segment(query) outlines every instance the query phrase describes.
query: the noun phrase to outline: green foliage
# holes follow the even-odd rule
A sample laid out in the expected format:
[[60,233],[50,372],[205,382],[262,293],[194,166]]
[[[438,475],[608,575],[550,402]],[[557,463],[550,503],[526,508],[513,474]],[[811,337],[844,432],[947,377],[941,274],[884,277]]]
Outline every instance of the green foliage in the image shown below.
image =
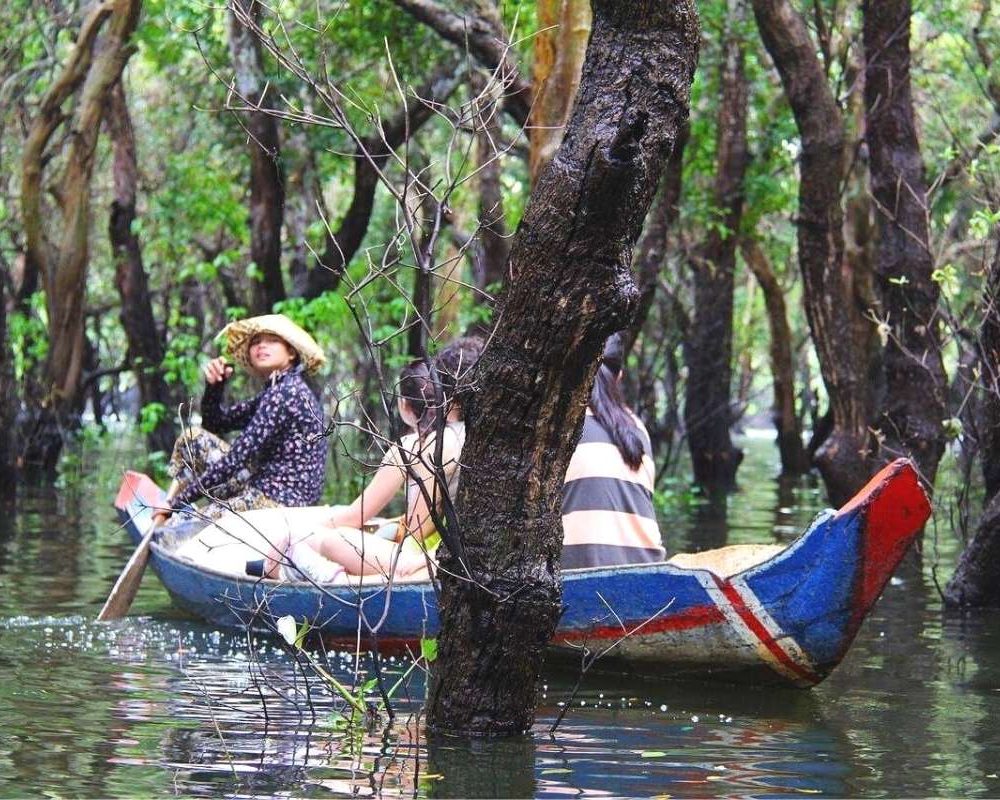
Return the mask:
[[653,494],[653,501],[658,517],[663,518],[668,518],[681,512],[685,512],[704,502],[694,486],[682,479],[667,475],[657,481],[657,487]]
[[10,314],[7,320],[7,332],[12,350],[15,380],[20,383],[30,374],[43,364],[48,352],[47,315],[45,311],[44,295],[39,291],[30,297],[27,312],[15,312]]
[[420,639],[421,656],[427,663],[431,663],[436,660],[438,652],[438,640],[435,638],[424,638]]
[[162,422],[167,418],[169,412],[165,404],[158,402],[153,402],[145,405],[140,409],[139,422],[139,429],[144,434],[152,433],[158,426]]

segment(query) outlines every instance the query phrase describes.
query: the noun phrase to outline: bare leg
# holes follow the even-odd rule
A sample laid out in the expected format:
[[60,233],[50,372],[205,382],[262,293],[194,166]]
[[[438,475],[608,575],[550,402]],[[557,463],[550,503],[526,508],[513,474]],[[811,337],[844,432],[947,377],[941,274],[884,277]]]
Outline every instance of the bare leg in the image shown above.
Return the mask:
[[318,536],[308,538],[306,542],[326,558],[342,565],[348,573],[355,575],[373,575],[406,577],[425,567],[426,561],[424,554],[415,548],[405,548],[394,542],[351,528],[337,528]]
[[[278,579],[280,565],[287,560],[286,553],[290,543],[290,535],[283,534],[272,539],[269,539],[270,546],[264,560],[263,578]],[[316,537],[310,537],[309,542]]]

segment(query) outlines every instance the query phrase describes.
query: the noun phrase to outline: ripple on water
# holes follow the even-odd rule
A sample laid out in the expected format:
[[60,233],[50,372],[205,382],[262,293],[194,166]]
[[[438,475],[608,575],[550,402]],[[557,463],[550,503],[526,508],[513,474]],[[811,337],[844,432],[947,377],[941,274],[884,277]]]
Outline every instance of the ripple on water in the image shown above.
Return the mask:
[[[1000,711],[1000,635],[993,619],[943,617],[932,583],[918,570],[890,586],[842,667],[819,690],[799,693],[686,685],[593,671],[572,699],[576,675],[550,668],[534,736],[523,740],[488,742],[426,738],[420,710],[427,686],[419,669],[399,694],[397,722],[349,732],[341,724],[344,702],[316,680],[306,682],[293,660],[270,640],[250,651],[246,639],[182,618],[151,575],[143,583],[132,618],[106,625],[92,621],[131,549],[106,510],[122,467],[112,462],[81,491],[27,493],[0,527],[0,656],[5,678],[0,684],[0,794],[121,797],[172,795],[202,797],[319,796],[640,796],[747,797],[785,795],[995,795]],[[721,533],[731,541],[785,541],[808,523],[822,503],[814,483],[778,484],[776,459],[769,443],[749,442],[739,492],[730,499],[727,520],[704,523],[697,513],[686,513],[674,533],[682,543]],[[329,668],[340,679],[352,683],[354,656],[333,654]],[[391,680],[405,671],[409,662],[391,659],[384,666]],[[561,709],[559,702],[571,705],[554,736],[546,733]],[[952,552],[942,533],[935,552]]]

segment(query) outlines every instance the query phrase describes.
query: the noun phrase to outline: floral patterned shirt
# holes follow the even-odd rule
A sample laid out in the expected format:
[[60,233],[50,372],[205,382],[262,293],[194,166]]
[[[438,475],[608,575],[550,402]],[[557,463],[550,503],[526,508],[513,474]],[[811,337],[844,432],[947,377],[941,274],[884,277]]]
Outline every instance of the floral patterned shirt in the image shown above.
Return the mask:
[[202,427],[218,436],[237,429],[243,431],[223,458],[209,466],[202,475],[175,498],[172,505],[175,509],[192,502],[200,496],[202,487],[208,488],[221,485],[245,468],[251,473],[247,485],[258,489],[275,502],[288,506],[309,506],[318,502],[325,481],[326,443],[322,410],[319,402],[303,378],[301,365],[270,378],[267,387],[254,398],[228,406],[222,406],[224,383],[207,384],[202,401]]

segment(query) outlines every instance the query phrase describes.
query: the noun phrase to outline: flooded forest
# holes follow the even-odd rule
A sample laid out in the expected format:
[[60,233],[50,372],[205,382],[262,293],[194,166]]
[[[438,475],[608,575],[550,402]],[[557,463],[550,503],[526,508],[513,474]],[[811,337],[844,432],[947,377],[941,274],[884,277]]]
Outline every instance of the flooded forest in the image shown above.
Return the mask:
[[[8,0],[0,10],[0,655],[0,796],[663,796],[1000,796],[1000,637],[1000,13],[989,1],[810,0]],[[444,503],[426,499],[441,546],[412,637],[369,648],[391,611],[388,598],[376,624],[360,613],[354,642],[292,612],[235,627],[178,599],[163,534],[129,525],[126,470],[167,488],[176,440],[207,418],[213,359],[234,356],[226,325],[278,314],[318,352],[304,381],[317,397],[325,474],[313,504],[342,515],[410,432],[423,442],[400,377],[417,366],[430,377],[437,480],[449,477]],[[686,589],[671,589],[632,625],[608,588],[602,623],[566,641],[578,585],[560,569],[575,454],[589,442],[597,384],[612,364],[620,401],[642,433],[651,483],[641,491],[667,557],[754,544],[791,561],[823,525],[859,531],[853,550],[823,552],[797,583],[843,582],[852,599],[837,640],[793,638],[749,571],[707,572],[693,585],[719,606],[684,606]],[[699,626],[729,624],[777,674],[809,690],[676,680],[663,670],[615,664],[661,617],[669,647]],[[222,378],[229,399],[253,402],[284,378],[253,369],[259,330]],[[476,349],[449,384],[463,424],[454,482],[441,465],[451,397],[437,382],[458,342]],[[119,620],[94,621],[140,551],[139,593]],[[404,551],[413,493],[409,482],[385,512],[399,516],[398,551]],[[896,546],[871,544],[888,518],[913,528]],[[714,638],[697,643],[725,671],[728,654]],[[915,478],[889,512],[904,458]],[[653,590],[641,580],[620,590],[623,604]]]

